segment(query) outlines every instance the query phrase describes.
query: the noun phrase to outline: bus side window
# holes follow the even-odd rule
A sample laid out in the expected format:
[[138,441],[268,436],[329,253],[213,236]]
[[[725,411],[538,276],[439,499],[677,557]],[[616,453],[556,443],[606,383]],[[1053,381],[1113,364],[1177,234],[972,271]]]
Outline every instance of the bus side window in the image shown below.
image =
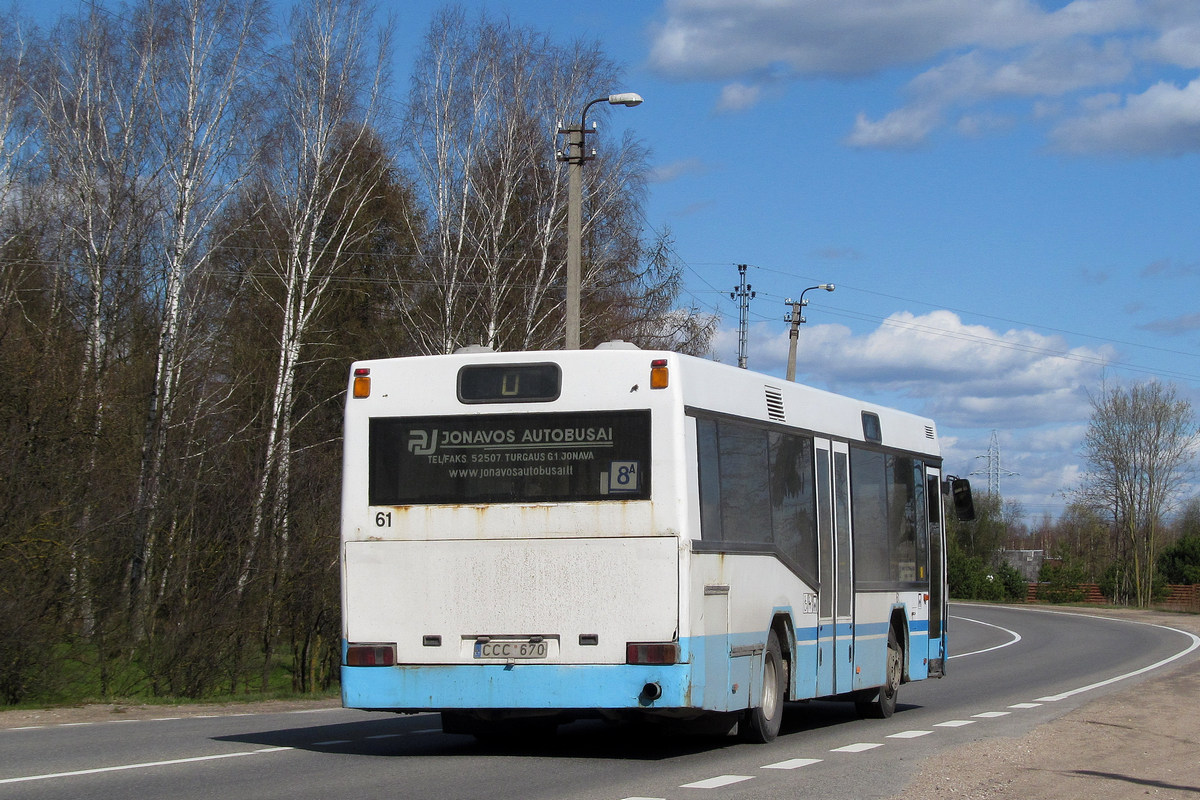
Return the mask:
[[769,476],[771,489],[773,541],[787,559],[791,560],[810,583],[815,583],[818,576],[815,495],[813,469],[812,438],[772,431],[769,435],[770,449]]
[[721,541],[723,537],[721,510],[720,463],[718,444],[717,424],[715,420],[696,418],[699,479],[699,496],[701,520],[701,539],[711,541]]
[[722,526],[725,540],[752,543],[772,543],[772,512],[769,481],[765,479],[768,469],[768,436],[765,430],[744,425],[720,423],[718,427],[720,485]]

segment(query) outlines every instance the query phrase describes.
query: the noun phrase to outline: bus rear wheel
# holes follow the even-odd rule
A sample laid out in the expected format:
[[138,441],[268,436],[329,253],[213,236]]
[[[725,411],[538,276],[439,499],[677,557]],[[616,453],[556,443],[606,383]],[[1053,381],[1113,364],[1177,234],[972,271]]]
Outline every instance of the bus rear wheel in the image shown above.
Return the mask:
[[739,737],[745,741],[755,743],[765,743],[775,740],[781,727],[786,686],[786,668],[782,656],[782,650],[777,633],[773,629],[769,634],[763,657],[762,691],[759,705],[748,709],[744,712],[738,728]]
[[856,700],[856,707],[860,716],[883,719],[892,717],[896,709],[898,692],[903,676],[903,653],[895,630],[892,626],[889,630],[885,670],[885,684],[876,690],[867,690],[862,694],[866,699]]

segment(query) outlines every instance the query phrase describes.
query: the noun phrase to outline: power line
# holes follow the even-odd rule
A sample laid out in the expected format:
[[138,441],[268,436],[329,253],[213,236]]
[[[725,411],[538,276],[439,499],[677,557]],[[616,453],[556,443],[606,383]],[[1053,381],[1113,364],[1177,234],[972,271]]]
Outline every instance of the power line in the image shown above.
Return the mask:
[[[908,322],[826,305],[826,312],[834,316],[868,322],[881,326],[912,330],[927,334],[975,343],[985,346],[1010,350],[1086,364],[1097,367],[1118,369],[1177,380],[1200,381],[1200,375],[1178,370],[1153,367],[1097,356],[1005,340],[998,337],[979,336],[962,330],[954,331],[914,322]],[[1197,354],[1114,340],[1073,331],[1052,328],[1033,323],[982,314],[980,316],[1021,326],[1088,338],[1107,343],[1141,347],[1169,354],[1200,358]],[[970,315],[974,312],[863,289],[838,282],[839,286],[898,301],[922,305],[932,309],[950,311],[959,315]],[[805,280],[809,278],[786,272],[748,265],[754,268]],[[773,322],[775,318],[760,314],[753,314],[759,321]],[[784,296],[762,291],[763,296],[784,300]]]
[[[839,281],[839,287],[886,299],[894,300],[909,304],[920,305],[937,310],[951,311],[958,314],[1067,335],[1086,338],[1105,343],[1122,345],[1158,351],[1166,354],[1200,358],[1200,353],[1194,353],[1104,337],[1082,332],[1045,325],[1028,321],[1009,318],[972,310],[940,305],[923,300],[894,295],[856,286]],[[781,270],[750,265],[759,270],[793,278],[805,277]]]

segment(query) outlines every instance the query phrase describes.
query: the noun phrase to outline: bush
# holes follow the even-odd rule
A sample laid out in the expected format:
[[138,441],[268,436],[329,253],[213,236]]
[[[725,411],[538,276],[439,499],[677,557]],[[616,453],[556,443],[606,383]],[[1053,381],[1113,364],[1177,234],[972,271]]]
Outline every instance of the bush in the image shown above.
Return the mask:
[[1040,597],[1051,603],[1065,603],[1080,602],[1084,600],[1086,594],[1080,585],[1086,582],[1086,573],[1082,567],[1068,562],[1045,562],[1042,567],[1040,575],[1041,581],[1046,584],[1045,589],[1040,593]]
[[948,554],[947,575],[950,597],[954,599],[977,599],[980,595],[985,573],[981,559],[974,557],[968,557],[962,550],[952,549]]
[[955,599],[965,600],[969,599],[993,601],[1023,601],[1027,592],[1027,585],[1017,570],[1005,563],[991,570],[980,557],[970,557],[960,550],[951,550],[948,555],[948,579],[950,596]]
[[1169,584],[1200,584],[1200,533],[1183,537],[1160,552],[1158,559],[1158,570],[1165,582]]
[[1002,563],[996,571],[996,578],[1002,584],[1004,600],[1023,601],[1027,597],[1028,585],[1020,572],[1008,563]]
[[[1131,566],[1124,560],[1119,560],[1109,565],[1100,581],[1099,586],[1103,595],[1113,603],[1122,604],[1128,604],[1134,601],[1134,584]],[[1167,594],[1166,586],[1169,581],[1165,580],[1159,559],[1160,568],[1155,570],[1151,592],[1151,601],[1158,602],[1165,598]]]

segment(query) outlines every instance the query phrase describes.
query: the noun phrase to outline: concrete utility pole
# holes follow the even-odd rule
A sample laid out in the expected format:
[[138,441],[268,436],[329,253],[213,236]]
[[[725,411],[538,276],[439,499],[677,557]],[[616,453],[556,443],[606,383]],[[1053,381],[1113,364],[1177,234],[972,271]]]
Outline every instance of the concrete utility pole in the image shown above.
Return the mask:
[[739,333],[738,356],[738,368],[747,369],[748,321],[749,300],[755,297],[756,293],[752,291],[752,287],[746,283],[746,276],[747,264],[738,264],[739,284],[730,295],[731,299],[736,299],[739,304]]
[[807,291],[820,289],[832,292],[836,289],[835,284],[822,284],[803,289],[799,301],[794,301],[789,298],[784,301],[793,307],[784,320],[792,325],[789,332],[789,352],[786,376],[787,381],[794,382],[795,378],[799,325],[805,323],[806,319],[802,315],[802,308],[809,303],[803,296]]
[[567,291],[565,315],[565,349],[580,349],[581,248],[582,226],[582,169],[584,162],[594,159],[596,152],[587,153],[585,135],[590,132],[586,128],[586,115],[591,106],[601,102],[629,107],[638,106],[644,99],[636,93],[621,93],[595,99],[585,105],[581,114],[579,125],[560,128],[557,133],[567,135],[566,149],[557,153],[557,160],[568,162],[568,226],[567,259]]

